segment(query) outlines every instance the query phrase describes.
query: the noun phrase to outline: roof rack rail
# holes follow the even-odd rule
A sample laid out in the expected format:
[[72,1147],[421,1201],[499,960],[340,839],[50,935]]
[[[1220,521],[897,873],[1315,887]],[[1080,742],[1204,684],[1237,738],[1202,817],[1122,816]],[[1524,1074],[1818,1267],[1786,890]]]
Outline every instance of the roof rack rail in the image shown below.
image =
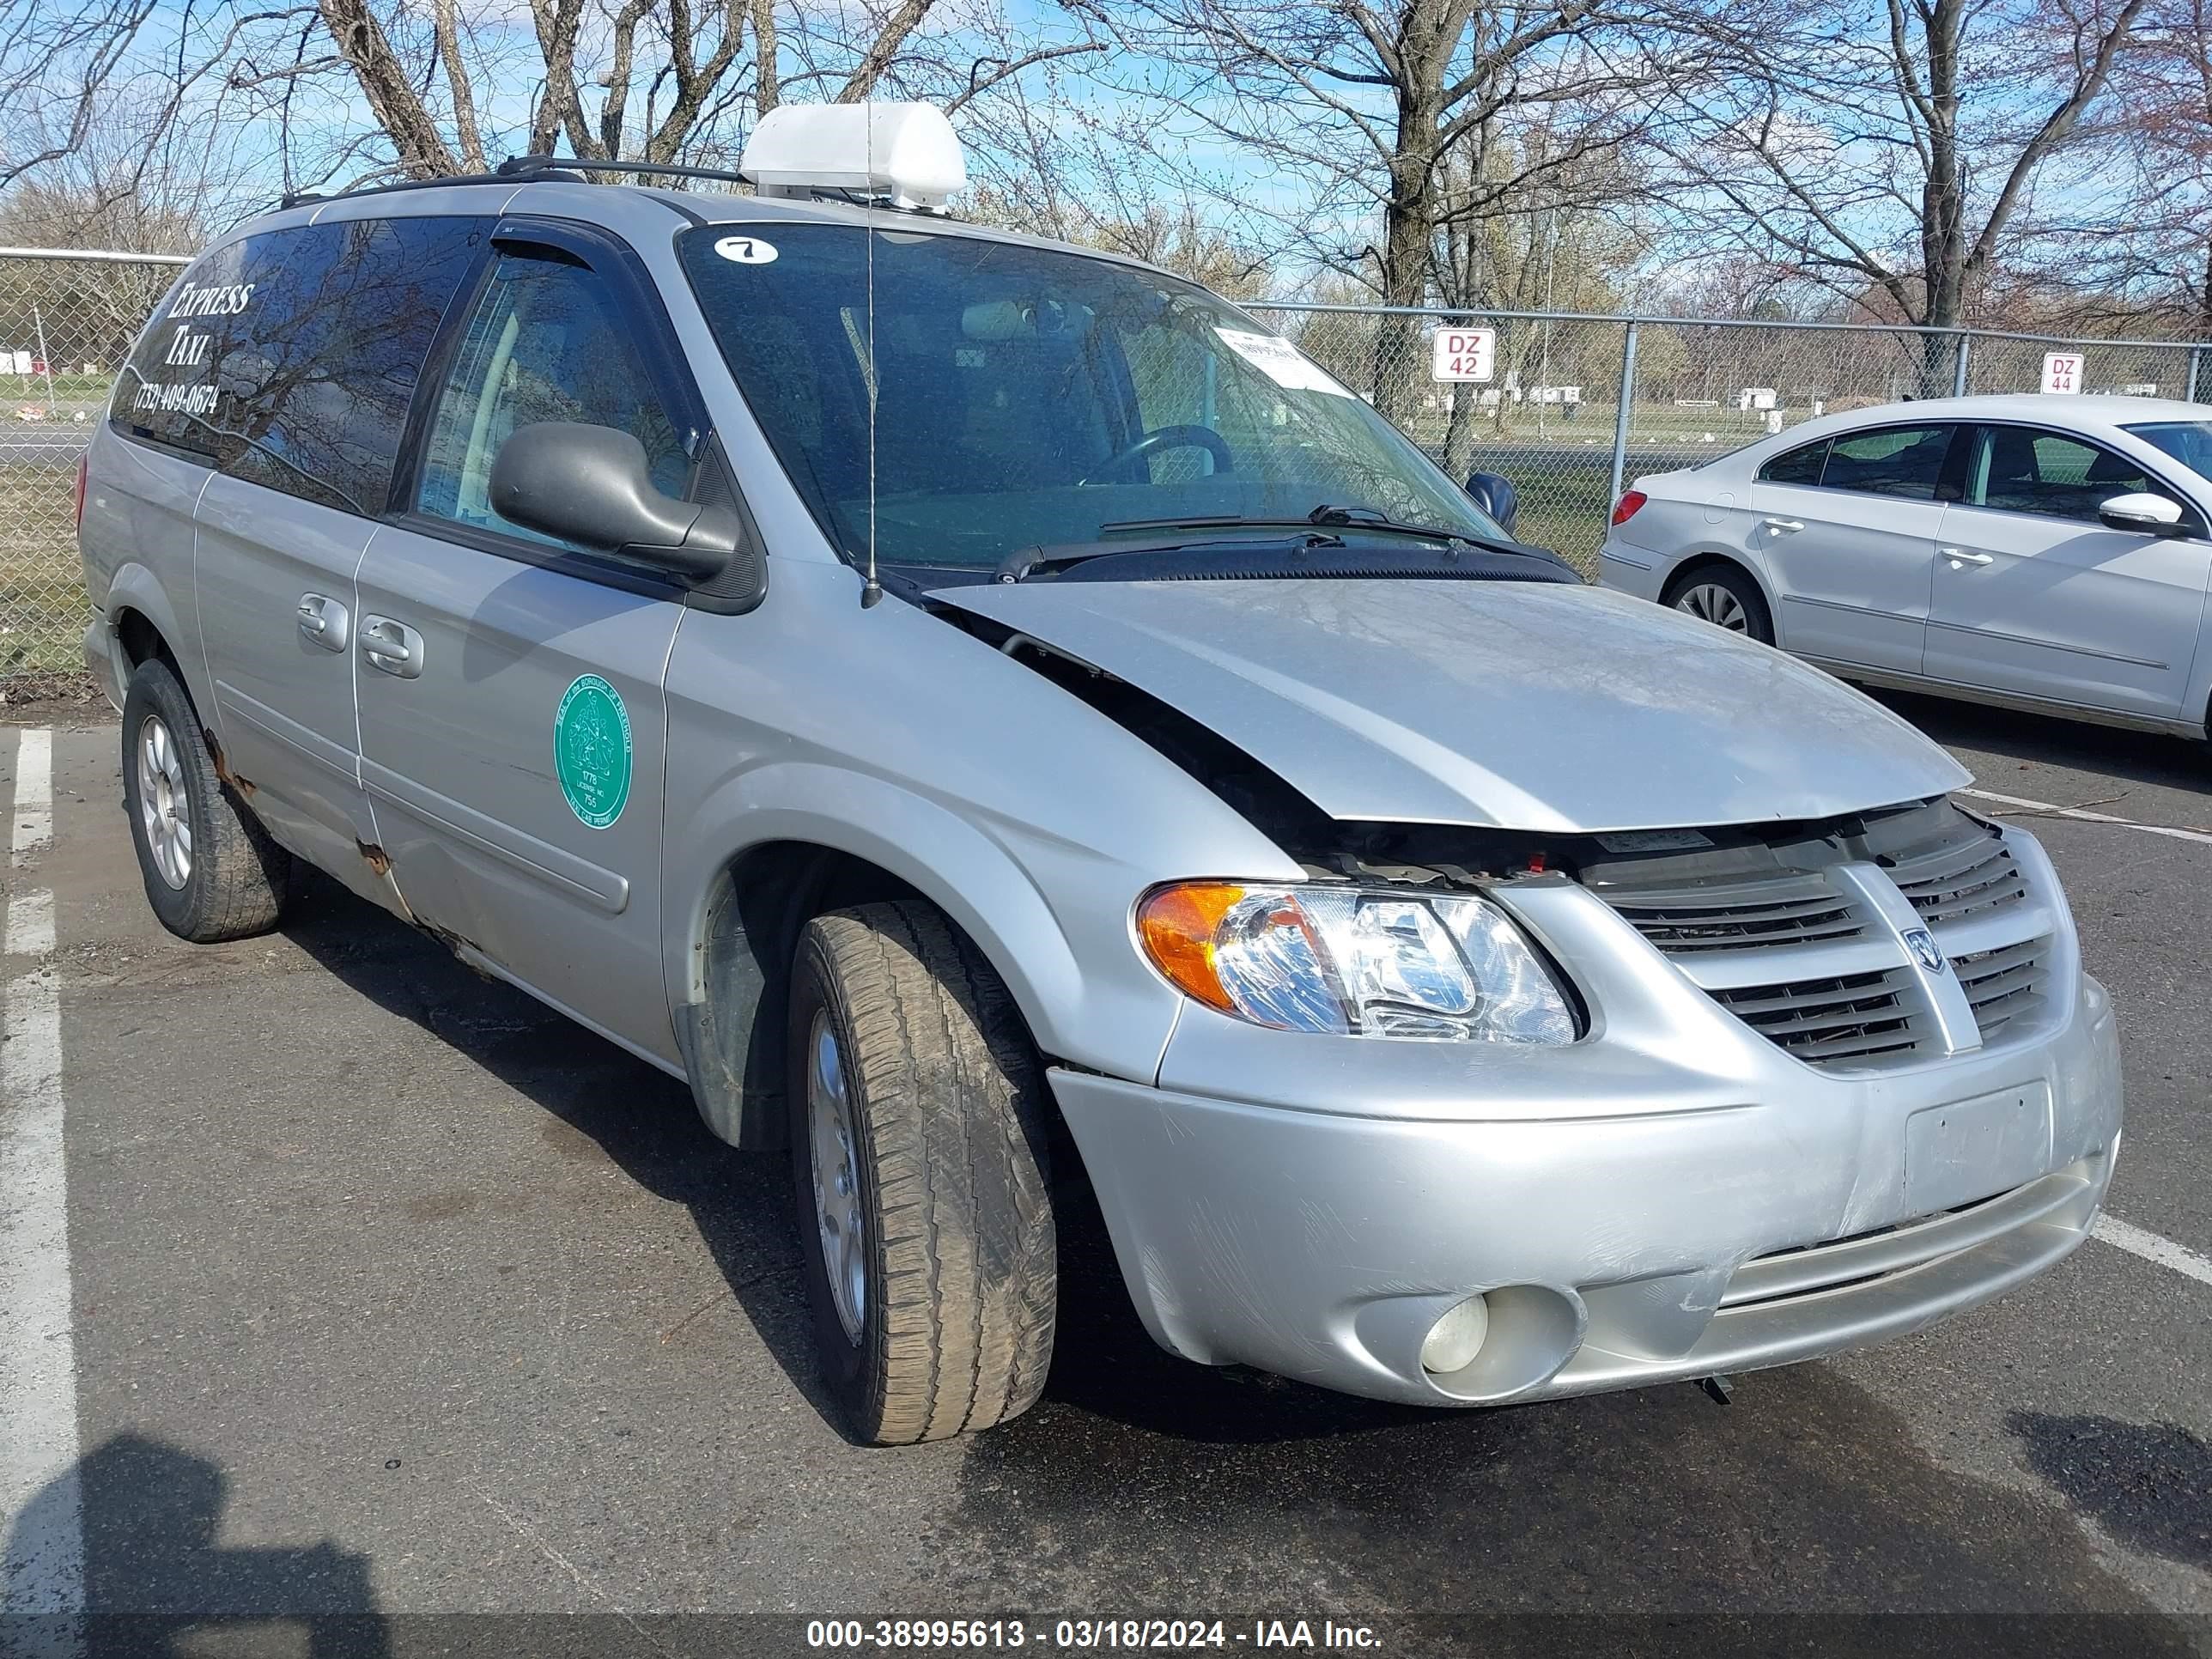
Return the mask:
[[614,173],[736,183],[749,183],[738,172],[675,164],[526,155],[507,158],[492,172],[404,179],[327,193],[311,191],[289,192],[280,198],[281,208],[415,190],[475,184],[532,182],[590,182],[588,173]]
[[580,169],[586,173],[623,173],[651,177],[668,177],[750,184],[750,180],[737,171],[678,164],[628,161],[601,161],[540,155],[526,155],[509,158],[499,165],[495,173],[503,178],[538,176],[557,171],[562,177],[575,178],[576,174],[568,169]]
[[491,172],[398,180],[327,193],[304,191],[287,193],[280,198],[280,207],[287,209],[313,203],[348,200],[362,197],[470,184],[514,182]]

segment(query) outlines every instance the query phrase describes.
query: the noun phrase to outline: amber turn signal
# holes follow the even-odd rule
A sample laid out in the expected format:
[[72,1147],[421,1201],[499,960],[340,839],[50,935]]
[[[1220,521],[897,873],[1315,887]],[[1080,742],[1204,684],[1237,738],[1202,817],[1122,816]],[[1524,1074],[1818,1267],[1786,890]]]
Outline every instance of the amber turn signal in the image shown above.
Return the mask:
[[1216,940],[1222,919],[1245,896],[1246,889],[1237,884],[1199,882],[1162,888],[1147,896],[1139,906],[1136,921],[1140,940],[1151,961],[1170,982],[1197,1000],[1224,1012],[1233,1010],[1233,1000],[1220,981],[1216,962]]

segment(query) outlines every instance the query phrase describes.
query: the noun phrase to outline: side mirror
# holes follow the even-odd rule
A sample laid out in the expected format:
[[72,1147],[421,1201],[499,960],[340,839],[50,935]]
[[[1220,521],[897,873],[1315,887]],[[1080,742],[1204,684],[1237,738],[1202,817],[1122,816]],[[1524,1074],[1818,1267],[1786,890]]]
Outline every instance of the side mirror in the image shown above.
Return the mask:
[[1467,491],[1479,507],[1509,535],[1516,533],[1516,522],[1517,516],[1517,492],[1511,482],[1500,475],[1485,471],[1477,471],[1470,475],[1466,486]]
[[573,422],[544,422],[520,427],[507,440],[494,461],[489,479],[489,504],[504,518],[529,529],[591,549],[655,566],[695,581],[721,574],[744,544],[744,522],[727,507],[680,501],[662,493],[653,482],[644,447],[635,435],[607,427]]
[[2182,506],[2166,497],[2148,493],[2132,493],[2111,498],[2100,504],[2099,520],[2112,529],[2166,537],[2185,534]]

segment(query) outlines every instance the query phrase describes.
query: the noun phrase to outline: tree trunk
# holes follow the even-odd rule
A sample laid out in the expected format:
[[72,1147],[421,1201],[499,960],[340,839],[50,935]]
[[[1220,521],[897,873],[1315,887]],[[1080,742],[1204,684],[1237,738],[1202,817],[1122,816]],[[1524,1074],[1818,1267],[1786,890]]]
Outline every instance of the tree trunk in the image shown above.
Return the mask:
[[[1379,276],[1382,305],[1418,307],[1427,299],[1436,223],[1438,111],[1433,98],[1409,87],[1401,90],[1395,153],[1390,165],[1391,191],[1386,206]],[[1394,422],[1404,427],[1417,402],[1415,372],[1421,343],[1421,319],[1413,315],[1385,315],[1378,320],[1371,383],[1374,407]]]
[[[1922,224],[1923,292],[1919,322],[1931,328],[1956,328],[1962,321],[1966,277],[1965,187],[1957,131],[1960,42],[1963,12],[1961,0],[1941,0],[1923,15],[1928,64],[1927,113],[1929,165],[1924,185]],[[1922,337],[1921,397],[1947,396],[1951,389],[1958,336],[1930,334]]]
[[366,100],[393,143],[398,165],[410,178],[434,178],[459,172],[456,161],[365,0],[320,0],[319,13],[339,53],[353,70]]

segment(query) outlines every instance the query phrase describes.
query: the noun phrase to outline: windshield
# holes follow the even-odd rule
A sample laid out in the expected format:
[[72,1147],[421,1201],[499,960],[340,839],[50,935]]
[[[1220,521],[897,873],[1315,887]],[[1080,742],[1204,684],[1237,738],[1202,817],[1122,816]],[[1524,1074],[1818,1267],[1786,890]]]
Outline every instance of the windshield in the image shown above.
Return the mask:
[[869,241],[872,240],[875,370],[874,516],[878,558],[890,563],[989,568],[1028,548],[1097,541],[1109,525],[1218,517],[1303,518],[1317,506],[1358,508],[1492,541],[1510,539],[1386,421],[1291,346],[1200,288],[1105,260],[947,234],[781,224],[690,230],[679,240],[684,268],[738,386],[825,534],[849,557],[866,557],[870,526]]
[[2123,429],[2147,441],[2204,478],[2212,479],[2212,421],[2179,421],[2127,425]]

